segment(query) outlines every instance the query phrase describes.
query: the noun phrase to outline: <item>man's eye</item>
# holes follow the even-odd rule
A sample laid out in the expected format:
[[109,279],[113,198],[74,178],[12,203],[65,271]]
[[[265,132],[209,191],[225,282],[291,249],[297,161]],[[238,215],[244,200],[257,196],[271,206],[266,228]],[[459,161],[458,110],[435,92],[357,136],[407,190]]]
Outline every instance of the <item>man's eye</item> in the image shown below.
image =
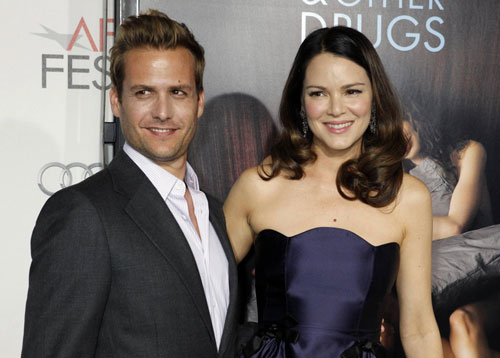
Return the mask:
[[184,91],[179,89],[176,89],[171,92],[175,95],[183,96],[186,95],[186,91],[185,93]]
[[140,90],[136,92],[137,97],[138,96],[143,96],[148,95],[152,92],[148,90],[143,89],[145,90]]

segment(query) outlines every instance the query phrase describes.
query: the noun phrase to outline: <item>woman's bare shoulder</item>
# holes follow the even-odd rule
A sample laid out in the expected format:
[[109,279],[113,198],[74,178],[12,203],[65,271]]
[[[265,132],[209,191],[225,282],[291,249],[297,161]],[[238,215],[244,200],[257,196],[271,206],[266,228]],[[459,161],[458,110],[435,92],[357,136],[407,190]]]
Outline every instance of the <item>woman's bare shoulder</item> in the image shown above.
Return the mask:
[[473,172],[477,172],[483,170],[486,163],[487,157],[487,153],[485,147],[479,142],[473,140],[469,140],[464,146],[458,149],[451,154],[452,161],[457,168],[460,176],[462,169],[469,170],[469,168]]
[[256,166],[250,167],[242,172],[237,180],[234,184],[232,190],[236,189],[246,191],[251,190],[256,187],[260,186],[264,181],[259,173],[262,171],[260,164]]
[[466,143],[461,150],[462,154],[463,153],[470,150],[475,151],[485,151],[485,149],[483,145],[479,142],[474,140],[467,140]]
[[267,180],[268,176],[268,173],[270,173],[270,164],[267,164],[266,159],[260,164],[249,168],[243,171],[231,189],[231,193],[235,191],[239,193],[244,194],[250,196],[257,195],[265,189],[272,180]]
[[467,155],[469,156],[473,156],[486,157],[486,150],[484,146],[479,142],[473,140],[469,140],[466,146],[458,153],[459,155],[459,160],[465,158],[463,157]]
[[430,207],[431,203],[431,199],[429,191],[425,184],[421,181],[413,176],[405,173],[403,177],[402,185],[398,194],[398,205],[404,210],[412,210],[423,207]]
[[[412,237],[427,237],[431,240],[432,234],[432,205],[430,193],[425,184],[418,179],[406,173],[403,178],[403,182],[400,190],[398,194],[398,202],[396,206],[395,213],[402,226],[405,240]],[[421,233],[415,236],[414,233]]]

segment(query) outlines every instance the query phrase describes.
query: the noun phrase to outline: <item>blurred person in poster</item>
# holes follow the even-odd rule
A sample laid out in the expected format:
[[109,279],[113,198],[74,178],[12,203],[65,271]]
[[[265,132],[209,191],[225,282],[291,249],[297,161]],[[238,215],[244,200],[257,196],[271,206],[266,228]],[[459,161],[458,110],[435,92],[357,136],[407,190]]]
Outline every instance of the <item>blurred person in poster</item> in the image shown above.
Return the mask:
[[489,343],[500,342],[500,225],[493,225],[490,200],[485,173],[487,155],[483,146],[477,141],[465,139],[454,142],[445,141],[430,120],[424,120],[416,104],[411,104],[404,125],[409,141],[406,165],[409,169],[409,173],[424,182],[431,192],[433,213],[432,278],[433,297],[437,320],[442,334],[445,357],[496,357],[500,356]]
[[284,89],[280,109],[280,119],[283,129],[279,140],[263,163],[244,172],[233,187],[224,206],[229,234],[237,261],[241,261],[254,244],[255,250],[255,273],[259,331],[241,351],[241,357],[275,358],[296,357],[331,357],[370,358],[387,356],[379,340],[384,301],[396,281],[400,300],[401,330],[404,348],[409,357],[442,357],[439,333],[432,310],[430,285],[432,216],[429,192],[421,182],[403,172],[402,162],[407,146],[399,103],[376,52],[369,40],[356,30],[344,27],[333,27],[313,31],[300,46]]
[[409,112],[404,123],[406,132],[409,136],[409,149],[405,159],[413,164],[409,173],[423,181],[430,188],[433,210],[433,240],[438,240],[459,234],[468,231],[488,226],[493,224],[490,198],[485,173],[487,154],[482,144],[476,141],[467,139],[458,141],[454,143],[443,143],[442,138],[438,131],[430,122],[423,119],[415,120],[415,116],[420,116],[417,106],[412,106],[413,110]]
[[234,357],[237,274],[233,253],[228,239],[221,205],[199,189],[197,176],[187,161],[187,151],[204,108],[203,76],[204,64],[204,51],[187,27],[155,10],[145,14],[129,18],[120,26],[111,53],[112,88],[109,96],[113,113],[120,119],[126,143],[107,168],[79,184],[59,191],[48,200],[37,221],[32,238],[32,257],[22,357],[28,358],[125,357]]

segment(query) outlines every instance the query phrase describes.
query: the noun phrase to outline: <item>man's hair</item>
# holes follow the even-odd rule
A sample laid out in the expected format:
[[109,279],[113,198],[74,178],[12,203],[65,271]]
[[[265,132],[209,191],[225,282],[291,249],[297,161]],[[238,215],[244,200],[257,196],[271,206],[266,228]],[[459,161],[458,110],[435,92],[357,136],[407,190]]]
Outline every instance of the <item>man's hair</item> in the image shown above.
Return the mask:
[[112,85],[116,88],[119,99],[121,100],[123,82],[125,75],[124,70],[125,62],[124,60],[126,52],[136,49],[147,48],[162,50],[175,49],[179,47],[185,48],[191,52],[194,57],[195,63],[195,77],[196,89],[198,94],[203,91],[203,74],[205,65],[204,50],[202,46],[196,41],[194,36],[185,24],[176,21],[171,19],[165,14],[156,10],[151,10],[138,16],[130,16],[118,28],[113,47],[111,49],[111,63],[110,68]]

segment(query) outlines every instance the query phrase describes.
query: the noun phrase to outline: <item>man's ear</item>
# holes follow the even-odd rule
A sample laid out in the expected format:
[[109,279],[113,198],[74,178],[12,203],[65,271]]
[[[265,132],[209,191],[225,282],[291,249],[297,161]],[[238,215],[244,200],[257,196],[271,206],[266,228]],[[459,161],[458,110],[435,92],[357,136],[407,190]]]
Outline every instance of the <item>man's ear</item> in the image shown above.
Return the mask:
[[110,89],[109,97],[110,95],[110,103],[112,112],[115,117],[120,117],[120,102],[118,94],[116,89],[115,86],[111,86],[113,87]]
[[200,118],[204,111],[204,101],[205,103],[204,96],[204,91],[201,91],[198,96],[198,109],[197,118]]

